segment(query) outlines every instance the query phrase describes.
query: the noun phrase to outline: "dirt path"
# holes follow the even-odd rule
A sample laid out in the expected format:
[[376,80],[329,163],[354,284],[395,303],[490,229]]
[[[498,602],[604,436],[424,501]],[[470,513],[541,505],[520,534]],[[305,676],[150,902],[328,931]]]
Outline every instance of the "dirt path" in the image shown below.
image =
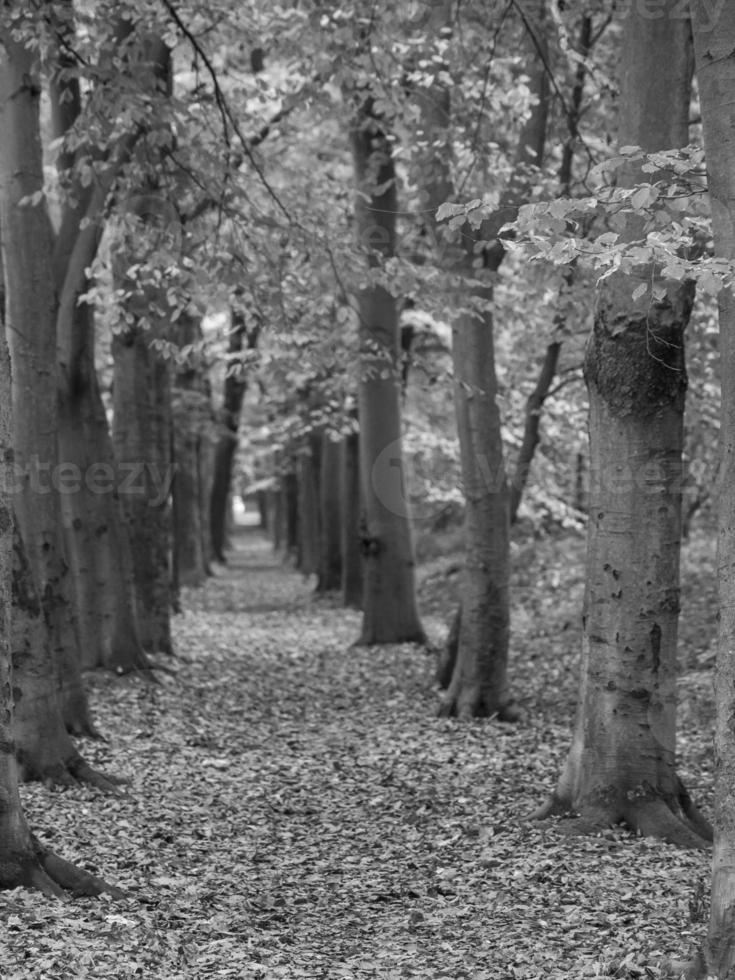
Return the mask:
[[101,977],[351,980],[585,980],[592,976],[642,976],[617,971],[625,956],[645,964],[652,949],[682,950],[682,913],[697,875],[707,875],[707,856],[679,854],[621,834],[572,842],[522,821],[551,785],[568,745],[569,719],[555,714],[563,662],[548,657],[548,645],[530,616],[517,669],[527,679],[529,716],[521,727],[479,723],[461,726],[435,717],[437,694],[432,684],[433,658],[420,648],[351,649],[360,617],[310,593],[312,584],[285,568],[256,533],[240,535],[230,561],[203,588],[184,595],[185,612],[174,620],[179,658],[158,685],[97,675],[92,678],[95,712],[109,743],[85,743],[84,751],[96,766],[131,776],[129,796],[111,800],[86,789],[51,794],[41,786],[24,790],[29,817],[43,840],[128,890],[130,899],[118,905],[83,900],[65,905],[14,892],[6,909],[10,924],[0,936],[0,975],[14,980]]

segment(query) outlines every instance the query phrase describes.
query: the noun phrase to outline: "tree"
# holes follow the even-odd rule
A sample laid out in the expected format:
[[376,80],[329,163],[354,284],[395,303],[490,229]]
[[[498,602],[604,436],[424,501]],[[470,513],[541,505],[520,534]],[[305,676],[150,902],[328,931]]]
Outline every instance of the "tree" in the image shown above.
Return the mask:
[[[735,847],[735,805],[732,789],[735,784],[735,732],[731,723],[735,712],[735,500],[731,489],[735,484],[735,297],[731,286],[720,293],[719,308],[722,391],[718,485],[718,566],[719,606],[716,673],[714,686],[716,691],[714,838],[711,908],[705,958],[697,972],[725,980],[735,972],[735,868],[732,857]],[[735,108],[731,96],[735,82],[735,64],[730,54],[735,46],[735,8],[729,4],[720,8],[718,17],[713,19],[705,0],[693,0],[691,12],[716,256],[735,262],[735,157],[731,137],[735,123]]]
[[[691,284],[665,280],[656,266],[649,264],[632,274],[610,274],[599,291],[593,329],[586,352],[585,373],[590,399],[590,460],[591,476],[580,695],[571,750],[554,793],[538,815],[577,812],[582,828],[622,822],[641,833],[689,846],[702,846],[711,833],[675,772],[676,646],[679,601],[680,497],[685,389],[684,335],[694,295]],[[650,19],[636,4],[629,9],[622,45],[619,145],[639,145],[648,152],[687,144],[692,60],[689,24],[672,14],[668,16]],[[630,243],[645,237],[645,222],[638,214],[628,214],[622,236]],[[632,187],[640,174],[632,167],[620,177]],[[652,60],[660,68],[651,75]],[[653,296],[645,286],[653,280]]]
[[233,306],[229,336],[227,373],[224,384],[224,394],[220,417],[221,424],[215,452],[213,483],[211,494],[210,521],[213,557],[220,562],[225,562],[226,523],[241,410],[247,387],[245,372],[246,366],[242,359],[244,350],[251,351],[256,348],[261,325],[258,320],[248,329],[245,312]]
[[318,433],[311,432],[303,438],[297,452],[298,516],[299,539],[296,567],[305,575],[317,574],[319,567],[321,530],[320,526],[319,489],[320,461],[320,438]]
[[[0,179],[2,185],[0,222],[4,262],[6,324],[14,346],[12,393],[14,409],[22,417],[14,428],[14,504],[21,519],[15,542],[14,588],[18,614],[12,648],[17,661],[19,711],[18,748],[24,775],[64,782],[83,778],[111,789],[111,784],[84,764],[65,730],[58,694],[72,692],[75,727],[92,731],[87,714],[70,620],[63,554],[61,550],[56,445],[56,373],[55,312],[51,227],[42,194],[42,178],[37,61],[30,44],[13,40],[7,32],[3,35],[4,53],[1,130]],[[38,24],[17,17],[18,28],[32,35]],[[39,630],[41,606],[49,628]]]
[[[90,121],[85,113],[77,64],[72,55],[76,42],[73,4],[67,0],[51,10],[56,37],[51,47],[53,71],[49,83],[53,138],[63,141],[55,162],[63,194],[61,222],[54,248],[53,262],[58,301],[56,332],[58,360],[58,425],[59,455],[62,468],[78,479],[73,491],[61,494],[61,505],[79,639],[81,664],[88,669],[102,665],[120,672],[147,666],[139,641],[135,611],[130,550],[119,497],[120,475],[116,468],[108,420],[102,399],[95,364],[95,325],[93,304],[80,298],[92,288],[88,272],[97,252],[102,233],[104,200],[121,168],[127,161],[132,141],[129,137],[114,140],[111,147],[93,147],[87,138],[79,140],[79,128]],[[113,103],[117,69],[112,67],[132,28],[130,21],[120,19],[101,43],[89,102],[104,99]],[[86,179],[90,155],[102,157],[96,181]]]
[[321,443],[319,455],[320,471],[319,479],[320,537],[320,548],[317,591],[326,592],[340,589],[342,582],[342,550],[341,527],[339,519],[340,511],[340,445],[335,435],[325,428],[321,434]]
[[[166,295],[168,284],[154,262],[158,251],[167,251],[168,237],[173,234],[170,213],[157,186],[158,176],[140,164],[139,185],[131,190],[127,214],[116,243],[116,285],[127,297],[124,319],[113,339],[114,378],[113,389],[113,443],[118,466],[132,478],[132,489],[122,497],[129,528],[140,639],[145,650],[172,653],[170,615],[172,599],[170,494],[173,477],[171,405],[172,365],[163,348],[171,339],[171,311]],[[132,71],[137,59],[139,70],[150,73],[150,91],[169,98],[172,91],[171,51],[155,34],[146,36],[137,50],[130,52]],[[158,153],[154,159],[162,160],[162,148],[172,141],[168,118],[154,119],[155,131],[150,133]],[[146,145],[136,147],[141,158],[146,154]]]
[[401,452],[401,427],[399,345],[398,320],[395,297],[380,281],[379,272],[384,262],[395,254],[397,197],[395,168],[390,141],[371,97],[362,92],[351,133],[357,190],[355,205],[355,222],[358,241],[368,259],[359,294],[360,354],[359,367],[360,471],[366,522],[363,540],[364,568],[363,622],[359,643],[365,645],[414,641],[423,642],[425,638],[416,607],[413,550],[407,492],[403,486],[403,464]]
[[[465,566],[463,572],[462,607],[453,624],[445,662],[440,666],[439,679],[450,681],[440,712],[465,718],[493,714],[509,721],[518,717],[508,691],[507,668],[510,628],[509,593],[510,557],[509,490],[505,472],[495,359],[493,305],[493,277],[505,254],[497,238],[501,227],[510,218],[523,196],[528,165],[541,165],[548,108],[546,65],[539,62],[536,47],[541,43],[539,25],[526,25],[531,36],[532,90],[536,100],[519,135],[513,178],[504,192],[501,209],[479,224],[463,223],[456,241],[444,246],[441,260],[454,274],[458,293],[453,331],[454,398],[460,449],[465,510]],[[447,140],[451,114],[451,93],[441,68],[434,70],[431,86],[418,89],[423,131],[419,136],[431,149],[431,157],[422,165],[422,182],[430,206],[429,215],[440,214],[439,208],[454,197]],[[433,8],[434,31],[446,41],[451,35],[448,4]],[[434,240],[440,245],[436,219],[429,223]]]
[[211,508],[209,485],[205,479],[209,429],[212,423],[210,387],[201,350],[202,333],[200,319],[186,310],[177,320],[177,337],[179,349],[172,393],[173,455],[175,473],[172,489],[173,511],[173,560],[175,585],[197,586],[202,584],[209,573],[210,552],[206,547],[204,524],[208,521]]
[[[561,335],[566,325],[563,317],[556,315],[554,338],[548,343],[535,385],[526,402],[523,435],[516,462],[513,480],[511,484],[509,504],[511,525],[515,524],[524,490],[526,486],[535,452],[540,440],[541,417],[543,406],[550,394],[551,386],[557,371],[562,344]],[[570,100],[565,109],[565,119],[568,135],[563,145],[559,173],[560,192],[562,196],[570,196],[572,189],[573,168],[575,147],[580,136],[579,125],[582,114],[584,90],[587,73],[587,62],[593,46],[593,20],[589,14],[585,13],[581,16],[578,40],[575,53],[577,57]],[[568,269],[563,276],[563,289],[571,288],[574,277],[572,271]]]
[[[0,809],[0,887],[32,886],[50,895],[59,895],[65,887],[86,894],[98,894],[104,890],[120,897],[121,892],[108,886],[101,880],[76,868],[47,850],[32,836],[23,814],[18,791],[13,724],[13,687],[11,605],[11,592],[13,577],[14,525],[11,496],[16,475],[13,459],[10,363],[4,319],[0,316],[0,456],[3,473],[0,488],[0,789],[4,803]],[[31,50],[13,38],[11,30],[21,19],[20,11],[10,8],[0,29],[0,122],[4,136],[2,143],[2,184],[0,225],[3,230],[3,248],[7,255],[14,243],[7,235],[17,222],[17,196],[10,185],[18,171],[11,169],[21,133],[27,139],[22,148],[32,151],[26,164],[41,161],[34,148],[38,145],[38,134],[33,122],[37,117],[38,92],[33,81],[36,77]],[[11,312],[17,313],[17,302],[10,299]]]
[[363,594],[363,560],[361,551],[359,534],[361,511],[359,461],[359,431],[348,431],[342,438],[339,448],[339,481],[341,556],[341,577],[342,599],[345,606],[360,608]]

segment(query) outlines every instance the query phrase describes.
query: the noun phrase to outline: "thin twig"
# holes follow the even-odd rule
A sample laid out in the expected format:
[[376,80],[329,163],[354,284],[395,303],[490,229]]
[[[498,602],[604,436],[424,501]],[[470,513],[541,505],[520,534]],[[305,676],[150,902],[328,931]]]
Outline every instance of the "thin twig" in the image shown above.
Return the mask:
[[219,82],[217,72],[211,60],[197,39],[183,21],[173,3],[168,0],[162,0],[164,6],[178,28],[201,59],[212,82],[216,103],[222,120],[224,140],[229,150],[232,144],[230,128],[238,138],[244,153],[257,175],[269,195],[291,224],[295,224],[288,210],[268,180],[262,168],[256,160],[251,150],[250,142],[242,132],[238,121],[232,110]]

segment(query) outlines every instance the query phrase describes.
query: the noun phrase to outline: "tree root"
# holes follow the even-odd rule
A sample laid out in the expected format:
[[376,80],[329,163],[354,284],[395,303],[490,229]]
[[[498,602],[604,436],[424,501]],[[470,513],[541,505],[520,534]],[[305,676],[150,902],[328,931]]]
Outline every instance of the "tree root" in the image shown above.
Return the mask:
[[130,778],[104,774],[96,770],[85,761],[81,755],[78,755],[66,765],[75,783],[91,785],[107,795],[112,795],[120,797],[125,794],[117,787],[130,784]]
[[106,795],[122,797],[124,794],[118,787],[130,782],[126,778],[106,775],[99,772],[87,763],[75,749],[71,755],[64,759],[44,760],[34,759],[19,751],[18,756],[19,777],[24,782],[39,781],[49,787],[68,787],[82,785],[91,785]]
[[607,806],[591,805],[581,807],[579,813],[573,814],[573,807],[554,792],[548,800],[529,816],[529,820],[540,821],[559,816],[569,818],[556,825],[561,834],[579,836],[591,835],[616,825],[624,824],[629,830],[642,836],[657,838],[680,847],[692,849],[706,849],[711,841],[712,833],[710,826],[695,807],[679,780],[679,785],[688,803],[684,807],[681,795],[670,804],[663,796],[647,795],[643,797],[619,800]]
[[480,718],[494,719],[506,723],[516,723],[522,718],[522,712],[515,702],[509,701],[499,704],[489,704],[478,691],[473,689],[469,691],[460,691],[453,695],[450,689],[441,702],[437,711],[437,717],[444,718],[455,717],[462,722]]
[[124,655],[111,655],[108,661],[100,665],[118,675],[122,675],[133,672],[150,670],[152,666],[148,655],[141,645],[136,643],[131,654],[126,650]]
[[681,847],[693,849],[705,849],[711,841],[711,834],[709,840],[701,835],[683,811],[677,813],[661,798],[649,799],[633,802],[626,806],[622,816],[624,823],[632,830],[646,837],[657,837],[668,843]]
[[713,831],[712,827],[693,802],[683,783],[678,778],[678,801],[683,813],[691,825],[704,840],[711,842],[713,839]]
[[48,896],[63,897],[69,891],[75,896],[93,896],[106,893],[117,899],[125,898],[125,893],[117,887],[110,885],[100,878],[79,868],[45,848],[36,838],[32,836],[33,859],[23,868],[17,885],[25,885],[40,891]]

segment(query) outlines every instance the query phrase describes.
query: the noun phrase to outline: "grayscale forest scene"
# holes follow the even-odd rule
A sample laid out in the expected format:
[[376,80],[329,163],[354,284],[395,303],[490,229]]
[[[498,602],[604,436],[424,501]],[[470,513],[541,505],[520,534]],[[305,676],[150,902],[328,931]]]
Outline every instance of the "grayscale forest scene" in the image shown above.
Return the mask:
[[735,3],[730,0],[102,0],[0,1],[0,980],[735,980]]

